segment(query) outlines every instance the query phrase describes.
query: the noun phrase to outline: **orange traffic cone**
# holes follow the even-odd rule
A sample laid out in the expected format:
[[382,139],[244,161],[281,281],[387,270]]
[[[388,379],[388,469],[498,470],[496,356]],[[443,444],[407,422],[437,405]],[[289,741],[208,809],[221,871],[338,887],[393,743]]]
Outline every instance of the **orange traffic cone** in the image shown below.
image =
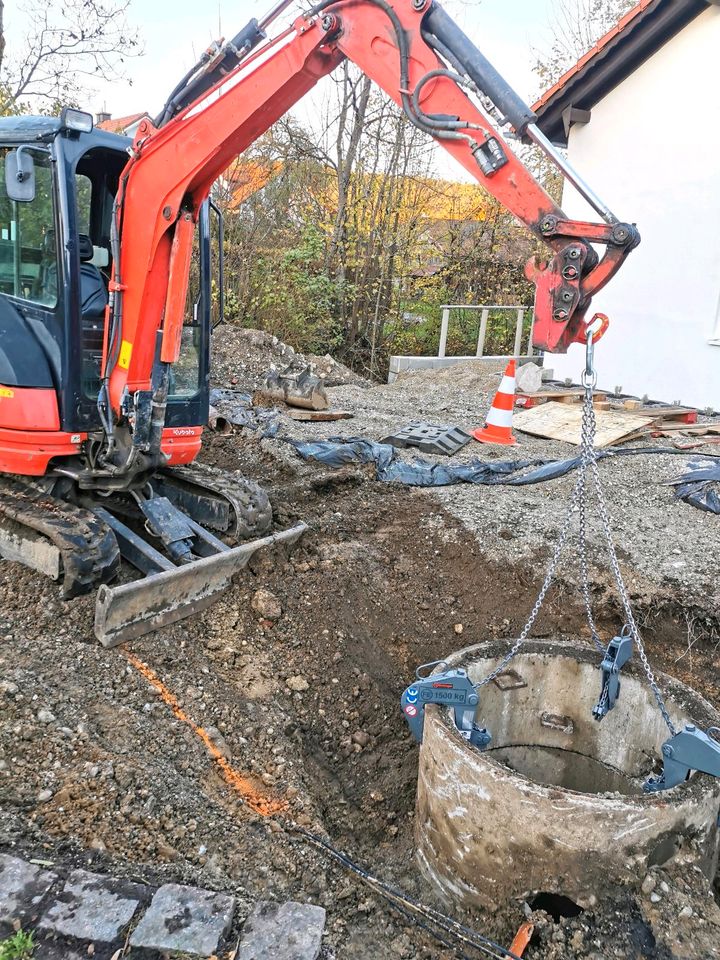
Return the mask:
[[512,432],[512,414],[514,402],[516,363],[512,358],[509,362],[488,414],[484,428],[472,431],[470,435],[480,442],[501,445],[516,445],[518,441]]

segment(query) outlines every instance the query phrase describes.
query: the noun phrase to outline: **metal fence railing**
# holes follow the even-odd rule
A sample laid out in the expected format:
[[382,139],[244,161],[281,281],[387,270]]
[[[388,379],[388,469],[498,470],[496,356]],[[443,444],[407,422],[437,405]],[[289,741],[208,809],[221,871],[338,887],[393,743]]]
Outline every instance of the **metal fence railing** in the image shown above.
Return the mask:
[[[452,311],[480,311],[480,323],[477,342],[476,357],[485,357],[485,346],[488,328],[492,313],[514,313],[516,317],[516,324],[513,355],[517,357],[522,356],[523,336],[525,325],[526,315],[530,315],[530,331],[532,330],[532,320],[533,308],[520,305],[473,305],[450,304],[442,306],[442,317],[438,357],[443,359],[446,355],[449,328]],[[530,332],[526,348],[526,355],[531,356],[533,351]]]

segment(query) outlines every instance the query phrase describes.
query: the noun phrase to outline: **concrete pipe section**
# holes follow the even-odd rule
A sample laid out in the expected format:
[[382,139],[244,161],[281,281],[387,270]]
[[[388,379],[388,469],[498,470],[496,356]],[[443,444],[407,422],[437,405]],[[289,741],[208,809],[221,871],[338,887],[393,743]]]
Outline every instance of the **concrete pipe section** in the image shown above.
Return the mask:
[[[476,722],[488,728],[493,739],[486,753],[473,748],[455,729],[449,709],[427,707],[419,767],[416,836],[421,869],[447,900],[468,906],[499,907],[512,898],[531,898],[540,893],[567,897],[580,907],[590,906],[615,884],[639,886],[649,866],[664,864],[682,848],[683,854],[694,853],[701,870],[711,879],[717,865],[720,780],[695,773],[686,783],[669,791],[644,795],[642,785],[647,776],[660,770],[660,747],[669,735],[636,656],[623,668],[620,695],[615,708],[599,723],[591,714],[600,692],[599,653],[559,641],[527,642],[506,672],[481,690]],[[691,719],[702,728],[720,724],[720,715],[698,693],[662,674],[657,679],[666,696],[669,713],[678,728]],[[484,678],[507,650],[507,643],[492,642],[463,650],[446,661],[448,668],[465,668],[474,684]]]

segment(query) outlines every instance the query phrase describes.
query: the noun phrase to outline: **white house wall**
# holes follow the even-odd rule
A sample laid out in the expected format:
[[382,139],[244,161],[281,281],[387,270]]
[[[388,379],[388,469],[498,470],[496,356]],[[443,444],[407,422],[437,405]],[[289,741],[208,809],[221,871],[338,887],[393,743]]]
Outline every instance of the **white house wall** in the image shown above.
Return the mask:
[[[591,123],[572,127],[569,146],[570,160],[621,220],[636,221],[643,239],[610,284],[593,300],[593,308],[609,315],[612,327],[596,350],[600,388],[611,389],[617,385],[626,393],[720,410],[720,102],[720,7],[709,8],[593,108]],[[583,364],[581,347],[573,346],[567,355],[546,358],[560,380],[570,376],[577,382]],[[585,219],[592,213],[571,187],[566,185],[563,205],[568,215]]]

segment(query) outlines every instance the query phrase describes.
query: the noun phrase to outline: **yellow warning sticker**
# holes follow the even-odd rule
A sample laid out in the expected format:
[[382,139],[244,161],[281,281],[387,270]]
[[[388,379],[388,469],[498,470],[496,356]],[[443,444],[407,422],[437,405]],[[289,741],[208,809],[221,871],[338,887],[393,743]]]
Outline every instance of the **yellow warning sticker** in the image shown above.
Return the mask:
[[13,398],[15,394],[13,390],[7,387],[0,387],[0,398]]
[[129,341],[122,340],[118,361],[118,366],[123,369],[128,369],[132,352],[132,345]]

